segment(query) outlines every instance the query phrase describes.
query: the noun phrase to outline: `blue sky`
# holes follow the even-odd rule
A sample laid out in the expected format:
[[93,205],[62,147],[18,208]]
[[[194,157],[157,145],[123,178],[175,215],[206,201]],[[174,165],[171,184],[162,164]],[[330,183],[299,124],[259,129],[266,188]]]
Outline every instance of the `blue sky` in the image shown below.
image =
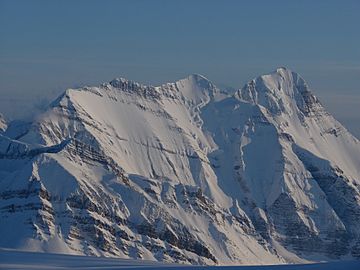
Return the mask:
[[9,117],[17,117],[28,115],[31,108],[53,98],[66,88],[87,84],[98,84],[116,77],[124,77],[146,83],[157,84],[182,78],[191,73],[201,73],[216,83],[225,84],[238,88],[255,76],[272,71],[279,66],[286,66],[301,74],[330,111],[360,138],[360,36],[359,25],[360,1],[312,1],[308,0],[296,1],[259,1],[219,1],[191,0],[173,1],[169,0],[159,1],[109,1],[80,1],[0,1],[0,111]]

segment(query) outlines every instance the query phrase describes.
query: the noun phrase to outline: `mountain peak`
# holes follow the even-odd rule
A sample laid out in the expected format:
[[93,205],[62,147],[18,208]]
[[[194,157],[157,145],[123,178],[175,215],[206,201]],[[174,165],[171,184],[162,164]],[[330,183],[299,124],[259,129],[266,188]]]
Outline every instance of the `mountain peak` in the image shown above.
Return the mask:
[[200,87],[205,89],[208,88],[213,88],[215,87],[213,83],[208,79],[204,76],[200,74],[194,73],[195,74],[191,74],[185,78],[178,81],[177,82],[183,83],[188,82],[192,85],[196,85]]
[[255,80],[262,80],[269,83],[280,83],[283,81],[290,83],[294,82],[297,78],[301,78],[301,77],[298,73],[294,72],[289,69],[285,67],[280,67],[275,70],[274,71],[267,74],[262,75],[256,78]]
[[235,96],[244,101],[260,105],[266,108],[271,112],[278,114],[282,112],[286,112],[288,113],[293,110],[292,104],[306,115],[321,109],[323,108],[317,98],[312,94],[307,84],[299,74],[290,70],[289,68],[281,67],[268,74],[262,75],[248,82],[242,89],[238,90]]
[[214,99],[220,91],[211,81],[204,76],[199,74],[192,74],[187,77],[183,79],[179,80],[175,83],[177,87],[184,96],[189,100],[191,100],[196,103],[201,103],[206,100]]
[[117,78],[119,77],[115,78],[108,83],[113,84],[115,84],[117,82],[124,82],[122,83],[129,81],[129,80],[123,77]]
[[281,81],[287,82],[288,83],[293,84],[296,86],[300,86],[301,90],[305,90],[304,88],[309,91],[309,88],[305,81],[301,76],[299,73],[293,71],[286,67],[279,67],[274,71],[268,74],[262,75],[257,78],[257,79],[261,79],[267,81],[272,81],[272,83],[281,83]]
[[194,74],[191,74],[186,78],[191,79],[198,80],[202,80],[211,81],[204,76],[204,75],[196,73],[192,73]]
[[116,78],[110,81],[109,83],[112,87],[122,89],[126,89],[130,87],[131,88],[144,88],[148,87],[144,85],[134,81],[126,79],[127,78],[120,77],[122,78]]
[[292,71],[288,68],[284,66],[280,66],[282,67],[278,67],[276,70],[277,73],[285,72],[290,71],[290,72]]

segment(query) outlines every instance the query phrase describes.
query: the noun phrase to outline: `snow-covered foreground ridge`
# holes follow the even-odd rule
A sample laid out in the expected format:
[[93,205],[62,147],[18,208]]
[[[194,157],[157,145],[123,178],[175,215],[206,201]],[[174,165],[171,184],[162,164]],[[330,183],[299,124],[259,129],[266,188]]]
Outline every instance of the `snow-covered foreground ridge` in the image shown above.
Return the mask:
[[208,269],[217,270],[223,269],[224,270],[301,270],[320,270],[324,269],[329,270],[358,270],[360,266],[360,261],[342,261],[327,263],[281,265],[255,266],[217,266],[209,268],[208,266],[196,266],[169,264],[150,261],[113,258],[79,256],[44,253],[23,252],[19,251],[5,250],[0,250],[0,269],[14,270],[17,269],[27,270],[34,269],[45,269],[49,270],[72,269],[82,270],[89,269],[105,270],[142,269],[155,269],[186,270],[194,269],[197,270],[204,270]]
[[124,79],[117,79],[99,86],[68,90],[51,104],[46,112],[40,115],[31,123],[15,121],[9,123],[3,122],[0,135],[0,247],[73,254],[98,255],[179,263],[219,265],[258,264],[271,264],[360,258],[360,142],[325,110],[301,77],[288,69],[281,68],[272,73],[256,78],[231,95],[221,90],[202,75],[192,75],[182,80],[157,87],[143,85]]

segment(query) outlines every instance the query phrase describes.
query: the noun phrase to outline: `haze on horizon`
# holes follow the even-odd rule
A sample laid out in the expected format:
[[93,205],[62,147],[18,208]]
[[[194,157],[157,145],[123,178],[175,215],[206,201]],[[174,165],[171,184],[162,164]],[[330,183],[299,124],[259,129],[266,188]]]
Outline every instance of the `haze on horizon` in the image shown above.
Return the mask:
[[156,85],[169,81],[174,81],[193,73],[203,74],[217,84],[239,88],[252,78],[271,71],[280,66],[285,66],[301,74],[328,110],[356,136],[360,139],[360,37],[358,26],[359,1],[271,1],[167,1],[10,1],[0,0],[0,111],[8,118],[28,117],[31,113],[53,99],[67,88],[83,85],[97,85],[117,77],[123,77],[137,81]]

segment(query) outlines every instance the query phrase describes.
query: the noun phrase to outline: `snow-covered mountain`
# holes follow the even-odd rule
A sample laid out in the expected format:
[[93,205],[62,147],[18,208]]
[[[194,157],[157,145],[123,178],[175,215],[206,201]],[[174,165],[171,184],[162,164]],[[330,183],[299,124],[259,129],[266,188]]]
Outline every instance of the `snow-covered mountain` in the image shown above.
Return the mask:
[[116,79],[100,86],[69,89],[51,104],[46,112],[38,116],[33,123],[12,122],[0,136],[0,246],[14,248],[79,254],[112,256],[198,264],[271,264],[360,257],[360,142],[325,110],[301,77],[288,69],[280,68],[274,72],[254,79],[233,94],[227,94],[201,75],[192,75],[182,80],[157,87],[143,85],[124,79]]

